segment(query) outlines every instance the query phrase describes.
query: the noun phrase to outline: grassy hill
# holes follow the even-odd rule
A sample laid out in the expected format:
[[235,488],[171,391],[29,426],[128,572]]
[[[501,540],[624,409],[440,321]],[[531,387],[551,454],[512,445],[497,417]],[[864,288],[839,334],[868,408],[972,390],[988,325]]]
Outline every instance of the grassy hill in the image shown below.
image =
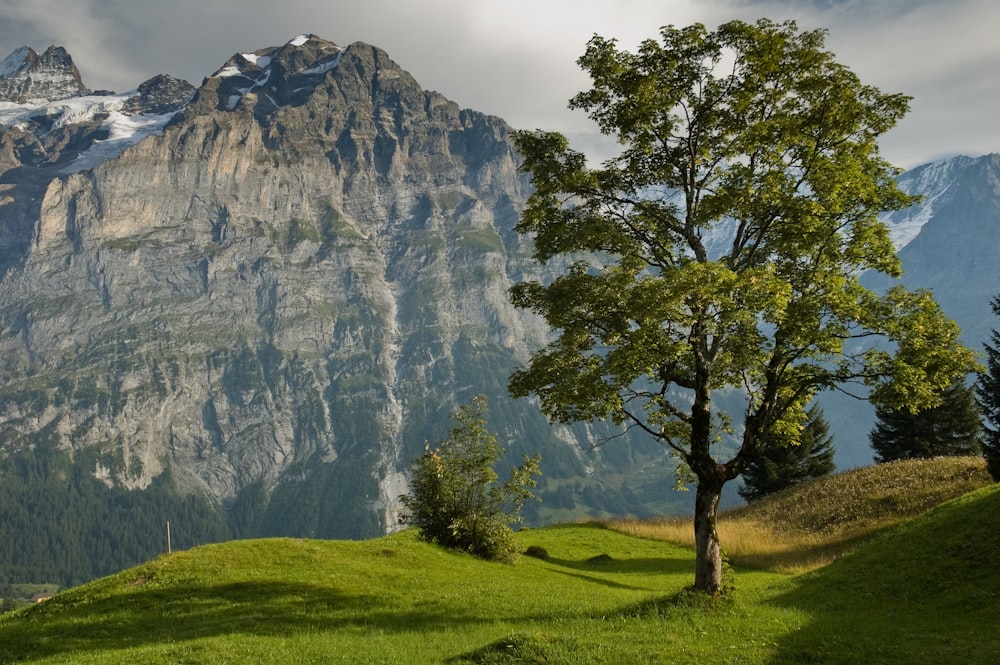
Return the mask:
[[[982,458],[975,456],[903,460],[860,468],[805,483],[720,514],[717,526],[723,546],[730,560],[737,565],[783,572],[802,572],[826,565],[866,540],[939,504],[992,483]],[[608,526],[628,534],[686,544],[693,548],[694,541],[690,518],[667,517],[647,520],[622,519],[606,521]]]
[[[735,600],[708,602],[684,592],[694,573],[692,552],[682,545],[627,534],[595,524],[568,525],[520,532],[521,545],[545,547],[548,560],[524,557],[514,566],[488,563],[419,542],[411,531],[362,542],[281,539],[231,542],[178,552],[61,594],[46,603],[0,617],[0,663],[664,663],[901,663],[1000,663],[1000,485],[988,485],[890,527],[827,566],[795,574],[748,568],[737,569]],[[915,477],[913,490],[937,482]],[[823,484],[797,490],[815,495]]]

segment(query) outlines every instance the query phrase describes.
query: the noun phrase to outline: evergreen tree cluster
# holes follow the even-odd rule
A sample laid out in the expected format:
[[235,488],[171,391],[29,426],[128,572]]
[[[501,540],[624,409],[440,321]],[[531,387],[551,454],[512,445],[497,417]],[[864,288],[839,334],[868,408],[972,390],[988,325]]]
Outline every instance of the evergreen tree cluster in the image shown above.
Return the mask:
[[73,586],[143,562],[166,552],[166,522],[170,521],[172,549],[186,549],[200,544],[225,540],[229,537],[225,514],[203,497],[177,494],[168,473],[162,474],[146,490],[136,491],[108,487],[89,472],[94,467],[71,461],[64,451],[37,449],[27,453],[17,453],[0,461],[0,583],[53,583],[63,586]]
[[938,406],[917,410],[876,408],[877,422],[869,437],[877,462],[885,462],[899,459],[925,458],[940,456],[956,456],[978,454],[980,450],[981,419],[972,388],[963,381],[957,381],[941,393],[941,402]]
[[792,486],[806,480],[827,475],[835,469],[833,439],[822,409],[814,403],[806,413],[806,420],[798,441],[793,442],[779,441],[773,435],[765,439],[761,454],[749,463],[743,474],[744,485],[738,492],[744,499],[751,501]]
[[[982,448],[989,472],[995,480],[1000,481],[1000,334],[994,328],[991,332],[990,342],[984,345],[986,356],[986,369],[979,376],[976,386],[976,397],[985,420],[983,427]],[[995,296],[990,304],[995,315],[1000,315],[1000,296]]]

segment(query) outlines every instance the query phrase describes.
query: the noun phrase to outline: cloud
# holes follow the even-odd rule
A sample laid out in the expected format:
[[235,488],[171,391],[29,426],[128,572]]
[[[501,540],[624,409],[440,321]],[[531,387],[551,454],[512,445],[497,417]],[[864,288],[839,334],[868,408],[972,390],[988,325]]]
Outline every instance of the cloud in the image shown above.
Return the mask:
[[25,43],[39,50],[56,43],[68,48],[89,87],[125,91],[159,72],[176,75],[198,84],[234,53],[278,45],[301,33],[312,33],[344,45],[359,40],[379,46],[427,88],[434,89],[466,107],[501,116],[516,127],[553,129],[584,138],[594,130],[584,114],[567,110],[567,100],[589,83],[575,63],[593,33],[616,38],[623,47],[633,48],[644,38],[655,37],[661,25],[701,22],[712,28],[729,19],[796,19],[802,29],[828,28],[828,47],[866,82],[888,91],[914,95],[912,112],[882,143],[889,159],[908,167],[940,155],[961,152],[972,154],[1000,150],[1000,130],[989,113],[1000,105],[1000,82],[992,70],[1000,59],[1000,43],[992,34],[1000,21],[1000,3],[990,0],[624,0],[508,0],[502,3],[459,0],[328,0],[322,4],[311,0],[171,0],[0,0],[0,58]]

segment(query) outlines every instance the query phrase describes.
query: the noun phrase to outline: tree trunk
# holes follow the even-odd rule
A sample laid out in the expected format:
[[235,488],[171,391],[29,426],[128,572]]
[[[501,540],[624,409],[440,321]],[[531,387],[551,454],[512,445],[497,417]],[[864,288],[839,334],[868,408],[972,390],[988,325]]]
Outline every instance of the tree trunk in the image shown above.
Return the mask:
[[720,543],[716,527],[716,518],[723,484],[706,478],[700,478],[697,486],[694,521],[696,552],[695,575],[694,589],[716,596],[721,595],[722,583],[722,561]]

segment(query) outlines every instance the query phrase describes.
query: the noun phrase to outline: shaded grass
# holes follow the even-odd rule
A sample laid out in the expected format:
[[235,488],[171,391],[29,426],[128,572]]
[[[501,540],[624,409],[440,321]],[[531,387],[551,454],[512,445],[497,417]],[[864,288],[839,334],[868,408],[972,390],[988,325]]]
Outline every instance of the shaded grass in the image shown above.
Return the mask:
[[817,572],[802,576],[789,591],[775,598],[775,605],[807,609],[815,617],[806,626],[785,636],[781,643],[786,658],[813,663],[930,665],[944,663],[1000,663],[1000,507],[1000,486],[993,485],[937,507],[919,518],[883,534],[871,544]]
[[[982,457],[970,456],[898,461],[858,469],[811,481],[720,514],[717,525],[722,545],[731,562],[740,566],[783,572],[802,572],[826,565],[874,536],[943,502],[990,484],[991,480]],[[671,517],[651,520],[619,519],[605,522],[609,527],[634,536],[664,540],[693,547],[694,542],[691,518]]]

